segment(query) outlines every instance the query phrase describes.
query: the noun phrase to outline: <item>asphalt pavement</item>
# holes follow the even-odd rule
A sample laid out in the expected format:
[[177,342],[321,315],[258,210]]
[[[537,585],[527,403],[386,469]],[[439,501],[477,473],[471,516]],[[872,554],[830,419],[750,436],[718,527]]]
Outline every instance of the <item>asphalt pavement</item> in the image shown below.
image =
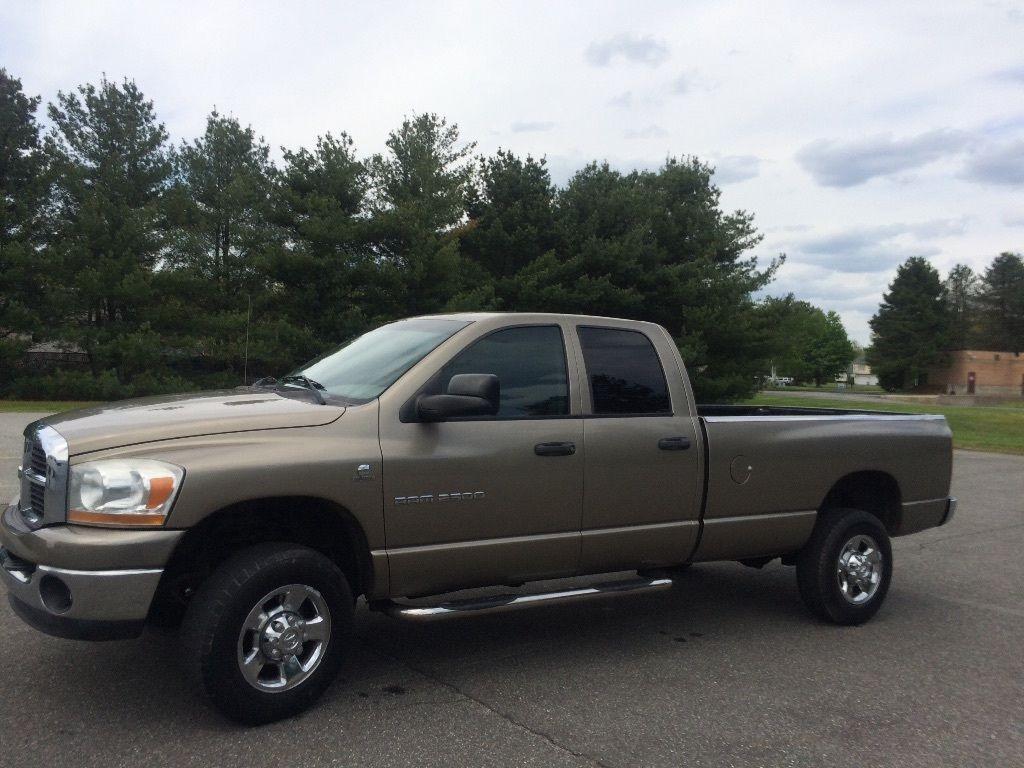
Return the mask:
[[[405,623],[358,609],[356,647],[341,676],[317,706],[298,718],[252,730],[227,723],[188,686],[174,633],[151,631],[134,642],[86,643],[50,638],[24,626],[3,602],[0,608],[0,764],[7,766],[357,766],[899,766],[1024,766],[1024,457],[957,451],[953,493],[961,499],[956,519],[948,526],[894,541],[895,576],[885,607],[863,627],[839,628],[812,620],[799,602],[793,570],[775,562],[758,571],[736,564],[696,565],[671,590],[424,624]],[[21,430],[33,414],[0,414],[0,496],[13,494]]]

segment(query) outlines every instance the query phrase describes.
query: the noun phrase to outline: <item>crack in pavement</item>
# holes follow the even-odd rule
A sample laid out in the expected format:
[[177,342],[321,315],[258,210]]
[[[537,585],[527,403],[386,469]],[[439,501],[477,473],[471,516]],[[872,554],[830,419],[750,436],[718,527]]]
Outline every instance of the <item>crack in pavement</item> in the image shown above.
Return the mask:
[[453,692],[457,695],[468,700],[489,712],[497,716],[514,727],[541,739],[559,751],[580,759],[597,768],[614,768],[609,764],[604,762],[597,758],[562,744],[549,734],[532,727],[497,709],[481,699],[461,689],[456,685],[447,681],[428,671],[420,668],[393,654],[367,644],[364,640],[360,640],[361,644],[371,653],[401,665],[413,672]]

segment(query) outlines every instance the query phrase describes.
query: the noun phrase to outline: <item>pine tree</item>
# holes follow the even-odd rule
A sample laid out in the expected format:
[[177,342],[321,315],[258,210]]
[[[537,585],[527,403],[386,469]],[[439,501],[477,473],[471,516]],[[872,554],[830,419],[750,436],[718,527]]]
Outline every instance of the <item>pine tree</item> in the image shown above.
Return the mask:
[[694,159],[669,159],[659,171],[622,174],[603,164],[592,164],[579,171],[556,197],[557,246],[518,272],[519,296],[515,309],[573,312],[643,319],[664,325],[674,337],[693,375],[698,396],[706,400],[732,399],[751,393],[756,376],[768,363],[767,339],[751,295],[769,282],[778,265],[776,261],[763,271],[746,253],[761,241],[750,215],[740,210],[729,214],[721,211],[718,189],[712,184],[710,168]]
[[40,100],[24,94],[20,81],[0,68],[0,369],[9,371],[17,362],[26,344],[26,336],[41,327],[42,278],[52,271],[43,263],[41,217],[45,188],[43,177],[44,166],[35,114]]
[[275,218],[285,232],[285,244],[272,258],[269,266],[271,280],[281,288],[274,291],[274,306],[294,325],[303,327],[322,345],[331,346],[386,319],[378,313],[385,302],[371,238],[371,229],[364,213],[369,183],[365,163],[357,158],[351,138],[343,133],[336,137],[329,134],[318,138],[315,150],[284,151],[284,166],[278,177],[275,199]]
[[977,335],[976,327],[977,319],[978,278],[969,266],[958,263],[950,272],[944,284],[947,304],[950,316],[950,348],[956,350],[969,348],[973,343]]
[[392,306],[388,308],[391,313],[420,314],[441,311],[456,297],[463,285],[462,270],[465,263],[461,257],[455,227],[463,222],[473,169],[469,162],[475,143],[462,143],[457,126],[431,112],[405,119],[401,127],[390,134],[386,144],[389,152],[373,156],[369,163],[372,190],[371,207],[383,276],[389,283]]
[[[191,375],[211,385],[240,384],[248,368],[261,374],[289,368],[309,345],[302,332],[265,315],[270,290],[268,267],[282,246],[282,232],[274,220],[274,187],[276,170],[270,159],[270,148],[250,127],[243,127],[238,119],[211,112],[202,137],[182,144],[176,156],[174,186],[168,204],[175,227],[167,262],[174,270],[161,277],[173,300],[165,302],[160,325],[186,356],[203,362]],[[203,307],[201,312],[186,311],[189,305]]]
[[921,257],[912,257],[899,267],[876,315],[871,319],[872,343],[868,361],[879,378],[880,384],[887,390],[905,389],[921,384],[928,368],[943,361],[945,352],[949,347],[949,316],[945,301],[945,293],[938,273],[927,260]]
[[47,110],[53,126],[44,143],[53,179],[49,251],[60,271],[61,279],[53,284],[58,295],[52,299],[62,310],[63,335],[81,343],[89,354],[93,372],[112,371],[123,385],[137,374],[160,367],[160,344],[148,326],[150,308],[159,300],[153,288],[153,274],[167,242],[162,203],[171,172],[166,130],[156,117],[153,105],[131,80],[120,84],[104,79],[97,85],[87,84],[70,93],[61,92]]
[[984,274],[979,297],[983,326],[983,343],[987,349],[1015,352],[1024,351],[1024,259],[1018,254],[1004,252],[995,258]]

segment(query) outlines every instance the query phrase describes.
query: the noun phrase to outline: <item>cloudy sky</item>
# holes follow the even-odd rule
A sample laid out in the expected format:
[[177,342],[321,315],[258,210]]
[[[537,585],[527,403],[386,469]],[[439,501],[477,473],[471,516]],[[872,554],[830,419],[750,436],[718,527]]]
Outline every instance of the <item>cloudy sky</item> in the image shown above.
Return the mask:
[[868,342],[867,323],[898,263],[910,255],[927,255],[943,272],[959,261],[981,269],[999,250],[1024,250],[1024,2],[866,2],[537,2],[477,3],[209,2],[140,3],[9,0],[0,7],[0,63],[45,101],[83,81],[131,76],[151,98],[175,140],[197,135],[212,106],[252,124],[274,147],[308,145],[325,130],[350,132],[362,152],[380,151],[388,131],[411,111],[437,111],[456,123],[486,153],[500,147],[546,156],[556,182],[590,159],[604,159],[621,168],[657,166],[667,155],[695,154],[716,165],[725,207],[752,210],[765,237],[758,258],[785,252],[789,259],[769,292],[794,294],[841,313],[853,338]]

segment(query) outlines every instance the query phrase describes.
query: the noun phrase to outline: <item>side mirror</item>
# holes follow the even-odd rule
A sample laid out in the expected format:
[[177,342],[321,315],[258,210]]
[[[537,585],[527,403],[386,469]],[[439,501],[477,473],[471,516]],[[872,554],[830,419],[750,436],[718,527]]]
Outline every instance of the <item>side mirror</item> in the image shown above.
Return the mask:
[[418,419],[427,422],[437,422],[459,417],[478,416],[493,416],[498,412],[500,399],[500,386],[498,377],[492,374],[457,374],[449,381],[446,394],[420,396],[416,405]]

